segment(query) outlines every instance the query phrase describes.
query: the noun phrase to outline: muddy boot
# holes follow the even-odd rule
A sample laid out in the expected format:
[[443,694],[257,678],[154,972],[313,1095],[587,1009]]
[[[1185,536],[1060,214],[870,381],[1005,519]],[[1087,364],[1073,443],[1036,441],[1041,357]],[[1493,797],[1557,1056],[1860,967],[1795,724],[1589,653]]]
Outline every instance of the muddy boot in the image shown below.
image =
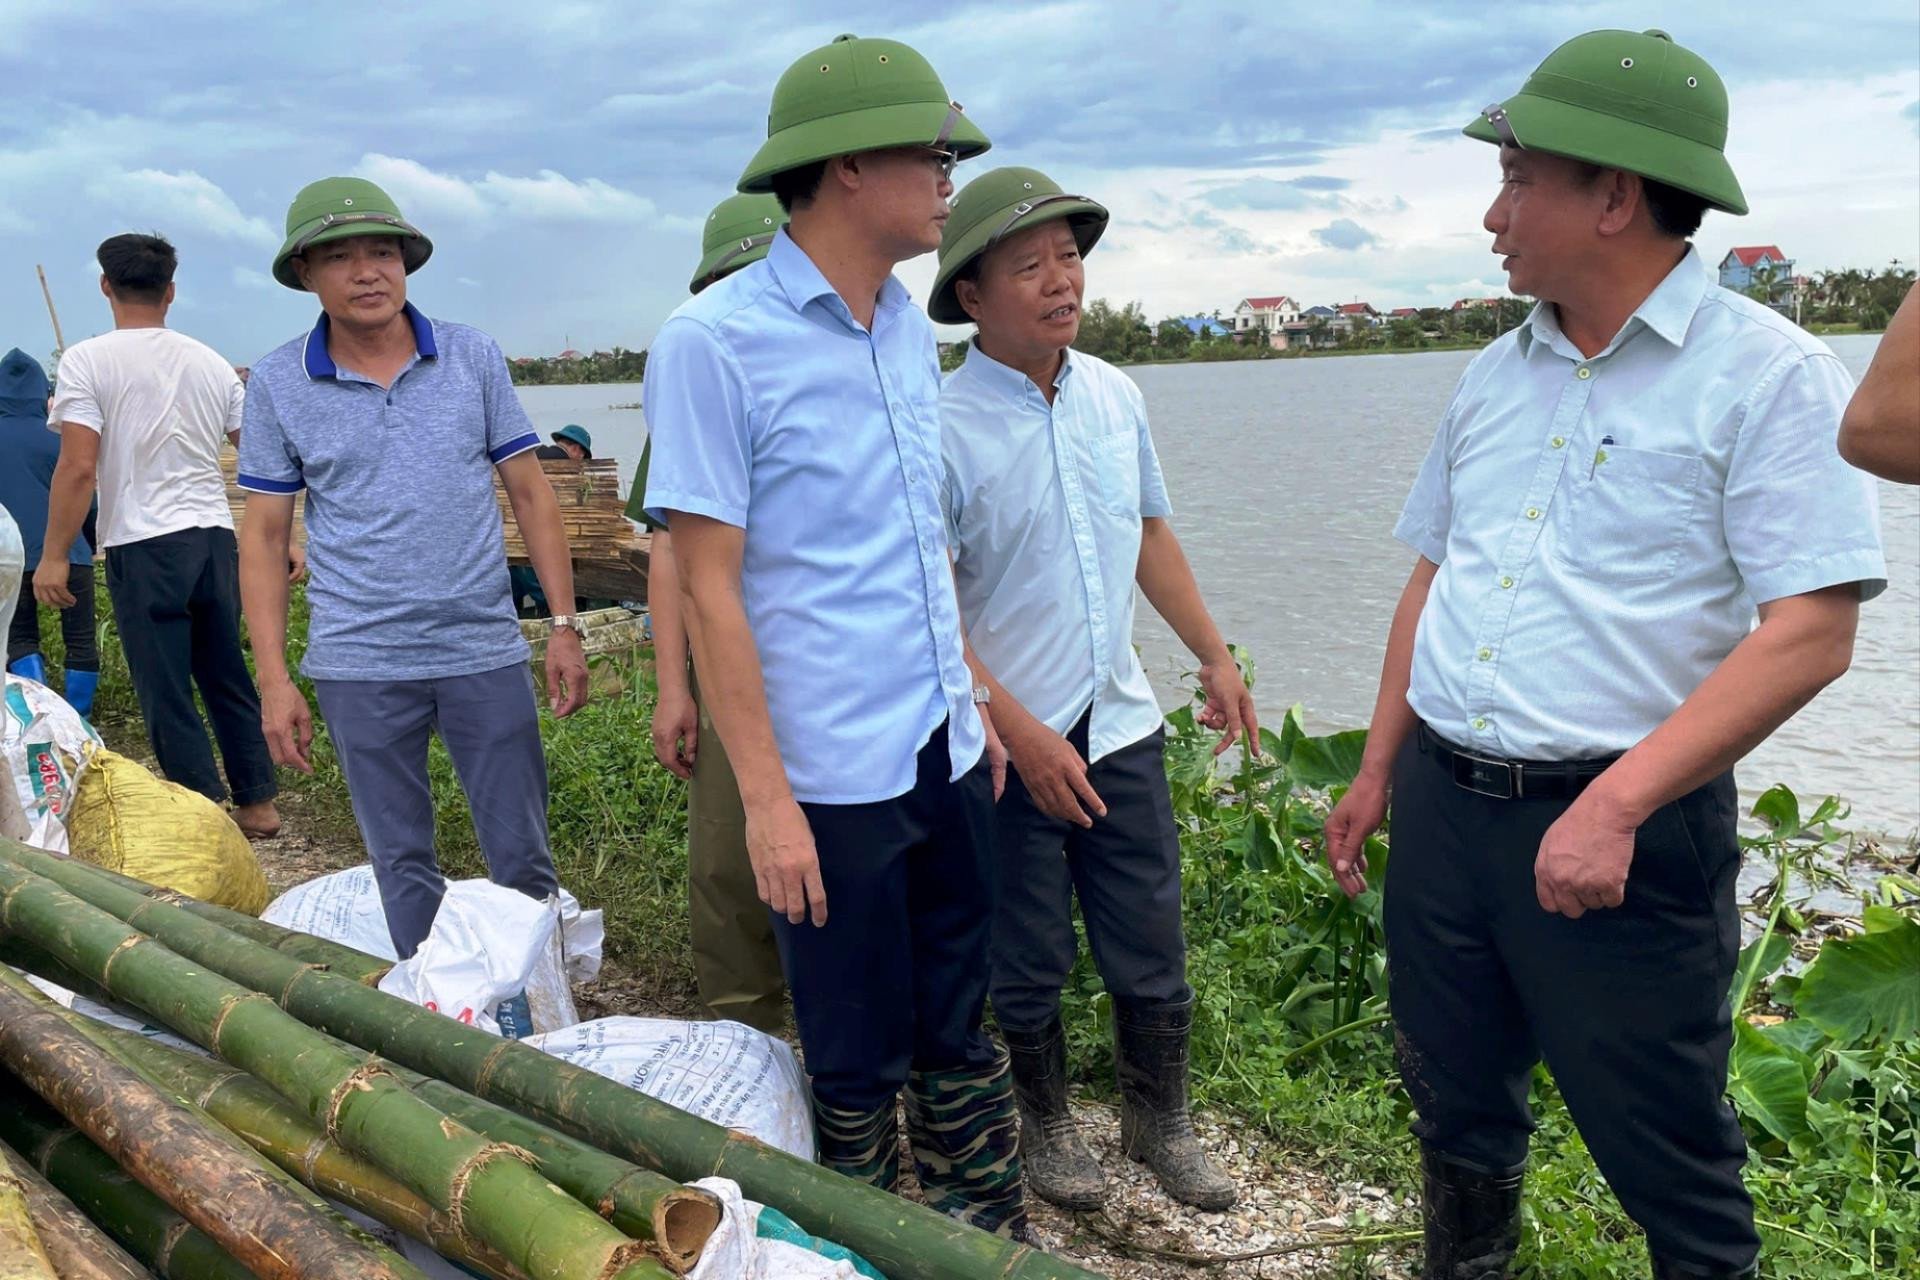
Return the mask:
[[1521,1236],[1519,1216],[1524,1165],[1493,1175],[1448,1159],[1429,1148],[1422,1147],[1426,1257],[1423,1280],[1504,1280]]
[[1116,1068],[1122,1099],[1121,1124],[1123,1153],[1148,1166],[1172,1198],[1207,1211],[1222,1211],[1236,1203],[1238,1186],[1206,1156],[1193,1130],[1188,1106],[1189,1040],[1193,1003],[1191,997],[1181,1003],[1157,1004],[1116,1001]]
[[1653,1280],[1756,1280],[1760,1274],[1756,1263],[1744,1269],[1735,1271],[1680,1262],[1657,1254],[1652,1254]]
[[995,1234],[1025,1240],[1028,1235],[1022,1184],[1018,1121],[1007,1058],[1003,1052],[991,1066],[910,1073],[906,1094],[907,1131],[914,1162],[928,1205],[937,1211]]
[[894,1100],[890,1098],[882,1108],[871,1111],[846,1111],[829,1107],[814,1099],[813,1108],[820,1163],[841,1174],[889,1192],[897,1192],[900,1178],[897,1114]]
[[1106,1198],[1105,1177],[1070,1115],[1065,1074],[1064,1036],[1059,1016],[1035,1031],[1001,1027],[1010,1056],[1013,1083],[1020,1119],[1020,1152],[1027,1186],[1046,1201],[1074,1211],[1093,1211],[1103,1206]]

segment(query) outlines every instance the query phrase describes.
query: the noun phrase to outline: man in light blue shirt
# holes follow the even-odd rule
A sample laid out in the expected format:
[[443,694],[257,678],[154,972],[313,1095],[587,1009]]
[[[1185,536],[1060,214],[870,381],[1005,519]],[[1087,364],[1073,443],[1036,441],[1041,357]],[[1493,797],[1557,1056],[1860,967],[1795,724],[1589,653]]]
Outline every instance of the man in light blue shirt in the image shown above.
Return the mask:
[[979,325],[963,365],[948,378],[941,399],[946,496],[959,600],[977,676],[991,690],[995,724],[1011,755],[1006,792],[995,813],[998,867],[991,1000],[1012,1057],[1028,1182],[1038,1195],[1077,1211],[1104,1204],[1104,1178],[1068,1111],[1060,992],[1078,953],[1072,906],[1077,895],[1095,960],[1113,1004],[1124,1153],[1147,1163],[1175,1198],[1217,1212],[1236,1199],[1236,1185],[1206,1157],[1191,1127],[1186,1091],[1193,994],[1185,979],[1179,840],[1165,775],[1163,717],[1131,642],[1136,582],[1196,656],[1208,698],[1203,720],[1259,750],[1253,699],[1207,610],[1167,517],[1172,513],[1138,387],[1107,362],[1069,350],[1079,328],[1084,256],[1106,228],[1107,210],[1029,168],[989,171],[960,192],[947,226],[929,310],[935,320]]
[[1517,1244],[1531,1069],[1543,1056],[1600,1170],[1647,1237],[1657,1277],[1752,1277],[1759,1243],[1741,1173],[1745,1142],[1724,1091],[1732,1030],[1728,996],[1738,945],[1735,763],[1848,666],[1860,603],[1885,587],[1873,490],[1835,451],[1850,380],[1827,347],[1761,305],[1713,284],[1689,240],[1708,207],[1744,214],[1745,200],[1723,155],[1727,94],[1710,65],[1660,32],[1583,35],[1555,50],[1518,96],[1489,108],[1467,133],[1499,145],[1502,186],[1484,220],[1515,291],[1540,299],[1527,321],[1476,357],[1462,378],[1395,530],[1419,556],[1393,622],[1361,775],[1327,821],[1328,860],[1350,895],[1368,887],[1362,843],[1395,803],[1384,904],[1396,1041],[1424,1152],[1428,1275],[1502,1276]]
[[792,217],[764,258],[699,293],[667,320],[649,353],[646,408],[653,448],[645,507],[668,525],[706,707],[736,769],[759,896],[770,905],[810,1075],[822,1161],[890,1191],[899,1179],[896,1097],[905,1086],[909,1139],[930,1205],[992,1231],[1024,1233],[1014,1111],[1004,1061],[982,1029],[991,892],[990,831],[994,784],[983,756],[989,735],[966,664],[942,521],[937,364],[932,329],[890,269],[938,246],[953,162],[987,148],[921,56],[899,42],[845,37],[796,61],[775,90],[768,141],[741,180],[742,191],[772,190]]
[[[262,722],[275,763],[310,771],[311,712],[286,667],[289,541],[295,493],[306,491],[310,620],[302,670],[313,682],[368,851],[396,953],[409,958],[428,934],[446,888],[434,852],[434,807],[426,770],[429,739],[437,729],[467,792],[477,838],[493,880],[542,900],[558,888],[547,842],[547,776],[527,652],[510,601],[495,474],[505,487],[530,556],[551,599],[572,600],[571,562],[554,495],[531,451],[540,443],[511,386],[504,360],[491,338],[467,326],[431,321],[406,300],[407,275],[426,261],[432,247],[372,182],[336,177],[309,184],[293,200],[274,273],[283,285],[315,293],[323,312],[314,328],[253,365],[239,445],[238,483],[250,492],[240,538],[242,594],[262,686]],[[586,700],[586,669],[576,619],[556,617],[547,657],[548,690],[556,716],[568,715]]]

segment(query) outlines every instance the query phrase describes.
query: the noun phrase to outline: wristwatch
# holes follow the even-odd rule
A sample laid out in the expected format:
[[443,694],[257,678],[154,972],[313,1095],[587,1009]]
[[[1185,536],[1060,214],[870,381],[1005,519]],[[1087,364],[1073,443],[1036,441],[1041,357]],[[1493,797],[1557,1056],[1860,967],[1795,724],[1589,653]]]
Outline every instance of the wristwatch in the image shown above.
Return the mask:
[[553,615],[550,619],[551,627],[556,632],[563,629],[570,630],[583,639],[587,629],[583,620],[577,615]]
[[982,706],[991,704],[991,692],[989,687],[983,684],[974,687],[972,691],[972,701],[975,706]]

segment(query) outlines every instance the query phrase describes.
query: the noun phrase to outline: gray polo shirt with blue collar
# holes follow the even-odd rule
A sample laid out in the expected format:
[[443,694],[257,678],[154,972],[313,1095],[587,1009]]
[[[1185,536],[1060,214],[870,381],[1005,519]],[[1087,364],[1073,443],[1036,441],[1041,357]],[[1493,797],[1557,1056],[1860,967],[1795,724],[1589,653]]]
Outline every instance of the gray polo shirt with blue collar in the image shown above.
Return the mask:
[[513,390],[504,356],[490,336],[465,325],[432,321],[408,304],[417,352],[388,388],[334,362],[328,352],[329,319],[323,315],[312,331],[274,350],[252,366],[239,448],[238,484],[249,491],[287,496],[305,490],[310,626],[301,670],[312,680],[416,680],[473,674],[524,662],[530,656],[512,607],[494,473],[501,461],[537,446],[540,439]]

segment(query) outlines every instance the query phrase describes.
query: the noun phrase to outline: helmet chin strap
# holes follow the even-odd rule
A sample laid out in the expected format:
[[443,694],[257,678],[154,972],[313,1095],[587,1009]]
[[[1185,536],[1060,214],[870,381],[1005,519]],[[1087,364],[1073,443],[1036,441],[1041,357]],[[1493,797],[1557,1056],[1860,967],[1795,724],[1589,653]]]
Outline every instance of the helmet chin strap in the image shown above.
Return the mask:
[[716,278],[735,260],[757,248],[771,244],[775,238],[775,233],[764,234],[740,239],[728,253],[718,260],[709,275],[709,279]]
[[945,149],[955,126],[962,117],[962,105],[950,100],[949,108],[936,137],[931,145],[936,148]]
[[1497,103],[1484,108],[1482,114],[1491,124],[1499,136],[1502,143],[1520,149],[1525,149],[1524,145],[1519,139],[1514,131],[1504,106]]

